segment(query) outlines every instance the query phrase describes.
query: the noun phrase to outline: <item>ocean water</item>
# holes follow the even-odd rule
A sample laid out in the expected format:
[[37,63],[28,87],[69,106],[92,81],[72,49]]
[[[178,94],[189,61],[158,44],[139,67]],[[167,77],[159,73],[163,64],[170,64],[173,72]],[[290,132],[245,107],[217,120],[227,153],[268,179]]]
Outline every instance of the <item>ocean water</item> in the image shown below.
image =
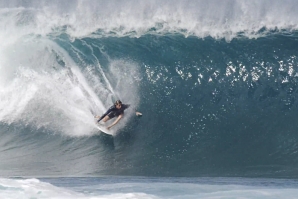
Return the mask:
[[110,199],[108,198],[120,199],[124,198],[129,199],[148,199],[171,198],[175,199],[192,198],[212,199],[221,198],[227,199],[236,198],[247,198],[274,199],[281,198],[296,199],[298,194],[297,185],[297,180],[257,179],[229,178],[168,178],[128,177],[113,177],[109,176],[98,178],[53,178],[31,179],[0,179],[0,183],[1,197],[17,199],[22,198],[43,198],[68,199],[72,198],[85,199]]
[[[144,1],[126,0],[109,1],[93,0],[40,1],[34,0],[0,1],[0,198],[7,198],[297,198],[298,158],[298,106],[297,102],[298,82],[298,5],[295,0],[253,0],[249,1],[239,0],[184,0],[148,0]],[[111,131],[112,136],[101,133],[94,124],[94,115],[99,115],[106,111],[116,99],[131,105],[124,117]],[[144,114],[140,119],[133,115],[136,109]]]

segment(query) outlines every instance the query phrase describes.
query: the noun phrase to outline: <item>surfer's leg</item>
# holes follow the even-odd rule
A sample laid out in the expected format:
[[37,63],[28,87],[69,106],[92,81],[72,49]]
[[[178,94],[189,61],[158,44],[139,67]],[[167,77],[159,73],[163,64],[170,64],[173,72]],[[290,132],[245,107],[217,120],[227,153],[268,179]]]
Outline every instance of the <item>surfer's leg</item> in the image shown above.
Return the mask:
[[108,115],[106,116],[102,119],[103,122],[107,122],[110,118],[111,119]]
[[115,117],[116,115],[117,117],[117,113],[112,111],[113,112],[111,112],[102,119],[103,122],[106,122],[111,119]]
[[[109,108],[103,115],[99,117],[100,116],[95,116],[95,118],[100,118],[97,120],[97,124],[98,123],[103,119],[109,114],[113,111],[113,106]],[[110,118],[111,118],[110,114],[109,117]],[[106,122],[108,119],[105,120],[105,121]]]
[[[111,119],[108,115],[106,116],[101,119],[97,120],[97,122],[99,125],[101,121],[105,122],[109,120],[110,119]],[[97,116],[94,118],[100,118],[103,116]]]

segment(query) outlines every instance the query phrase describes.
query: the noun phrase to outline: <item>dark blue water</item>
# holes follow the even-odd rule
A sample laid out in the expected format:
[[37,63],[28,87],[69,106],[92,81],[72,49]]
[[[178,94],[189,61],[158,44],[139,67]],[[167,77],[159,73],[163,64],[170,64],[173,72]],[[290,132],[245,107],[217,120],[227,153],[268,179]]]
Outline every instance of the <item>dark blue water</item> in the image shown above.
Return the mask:
[[[130,175],[138,175],[201,176],[219,176],[223,175],[234,176],[292,176],[296,174],[297,156],[297,125],[295,121],[297,117],[296,89],[297,81],[295,69],[297,65],[297,40],[296,36],[277,35],[251,40],[244,38],[235,39],[229,43],[223,40],[215,40],[211,38],[199,39],[194,37],[186,38],[171,35],[162,37],[148,36],[136,39],[125,38],[113,39],[117,46],[123,46],[117,43],[125,42],[124,48],[108,51],[110,39],[103,39],[108,53],[113,59],[128,56],[137,61],[141,68],[142,79],[140,87],[140,110],[146,114],[129,132],[143,132],[133,134],[137,139],[132,148],[138,152],[129,153],[129,163],[135,163],[132,169],[124,170]],[[141,48],[148,45],[152,39],[150,50]],[[126,47],[130,43],[134,48]],[[156,171],[156,164],[160,167]],[[125,48],[130,50],[126,53]]]
[[[57,1],[47,2],[27,2],[15,1],[11,3],[1,2],[0,40],[0,176],[34,176],[38,177],[61,176],[91,177],[105,175],[188,177],[247,177],[298,178],[297,91],[298,43],[296,1],[278,1],[248,2],[231,0],[226,4],[215,1],[160,2],[152,1],[145,3],[131,1],[107,2],[88,1],[85,5],[80,1],[72,2],[71,6]],[[113,136],[102,134],[95,128],[93,116],[102,114],[117,99],[132,105],[119,125],[113,128]],[[134,115],[135,108],[144,114],[138,119]]]

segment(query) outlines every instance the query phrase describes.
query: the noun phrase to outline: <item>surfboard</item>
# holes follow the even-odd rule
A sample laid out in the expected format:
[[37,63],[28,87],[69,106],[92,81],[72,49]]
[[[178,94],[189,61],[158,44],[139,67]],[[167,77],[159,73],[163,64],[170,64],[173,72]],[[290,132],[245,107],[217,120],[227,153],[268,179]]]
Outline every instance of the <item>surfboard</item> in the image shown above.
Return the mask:
[[101,124],[97,123],[97,119],[94,115],[94,120],[95,126],[96,126],[98,130],[101,130],[99,131],[109,135],[113,135],[113,133],[109,130],[108,130],[104,124]]
[[102,132],[109,135],[113,135],[114,134],[103,125],[97,124],[96,123],[96,127]]

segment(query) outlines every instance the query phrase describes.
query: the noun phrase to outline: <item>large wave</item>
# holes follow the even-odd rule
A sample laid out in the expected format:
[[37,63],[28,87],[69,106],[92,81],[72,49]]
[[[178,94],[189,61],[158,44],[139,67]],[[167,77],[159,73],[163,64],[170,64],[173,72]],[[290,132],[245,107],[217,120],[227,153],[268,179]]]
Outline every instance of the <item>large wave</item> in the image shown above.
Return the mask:
[[[20,1],[0,2],[0,117],[1,127],[0,158],[8,160],[3,165],[3,175],[89,175],[110,174],[188,176],[208,175],[225,176],[297,176],[295,168],[297,161],[296,111],[297,65],[297,4],[293,1],[230,1],[225,2],[211,1],[70,1]],[[99,135],[93,120],[93,115],[102,113],[117,99],[133,105],[126,113],[123,121],[114,128],[115,138]],[[135,107],[145,114],[141,119],[132,118]],[[69,171],[69,165],[76,165]],[[22,164],[18,165],[17,158]]]

